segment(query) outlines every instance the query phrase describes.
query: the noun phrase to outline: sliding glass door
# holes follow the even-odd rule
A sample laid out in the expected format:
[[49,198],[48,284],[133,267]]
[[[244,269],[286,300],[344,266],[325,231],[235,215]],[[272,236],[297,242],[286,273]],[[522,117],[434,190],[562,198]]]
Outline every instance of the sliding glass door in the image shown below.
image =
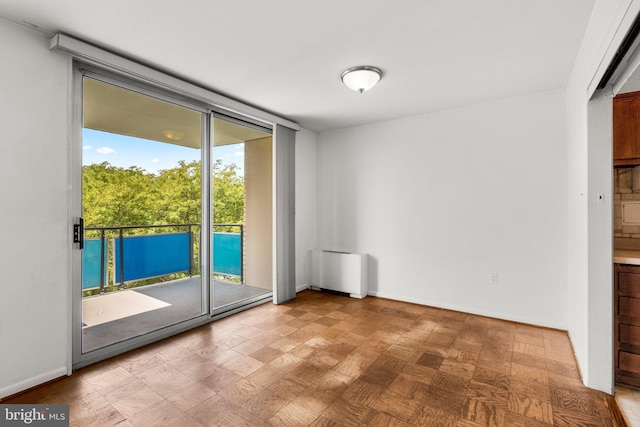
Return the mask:
[[212,239],[213,265],[211,281],[212,311],[214,315],[228,311],[240,306],[270,298],[273,290],[273,281],[272,231],[273,227],[272,206],[272,138],[270,130],[240,122],[214,116],[212,120],[213,136],[212,165]]
[[78,137],[73,156],[78,169],[72,184],[78,191],[73,199],[74,235],[73,366],[79,367],[257,304],[272,300],[274,285],[274,145],[271,128],[213,112],[209,106],[106,73],[76,69]]
[[202,177],[203,151],[208,115],[163,97],[84,75],[82,82],[82,214],[84,228],[81,238],[82,243],[81,352],[85,354],[207,314],[205,281],[201,272],[203,252],[208,254],[208,236],[202,232],[208,213],[202,209],[203,181]]

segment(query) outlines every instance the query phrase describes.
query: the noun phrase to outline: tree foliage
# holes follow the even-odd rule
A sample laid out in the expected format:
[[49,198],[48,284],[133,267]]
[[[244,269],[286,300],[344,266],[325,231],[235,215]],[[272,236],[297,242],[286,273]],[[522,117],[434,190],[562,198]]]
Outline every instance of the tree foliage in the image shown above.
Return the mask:
[[237,173],[237,166],[234,164],[224,166],[219,158],[214,165],[214,188],[213,192],[214,214],[214,223],[222,224],[235,223],[243,223],[240,219],[244,219],[244,204],[245,200],[244,187],[244,178]]
[[[137,167],[122,168],[114,166],[107,162],[83,166],[83,214],[87,227],[103,227],[201,223],[201,171],[200,162],[190,162],[180,161],[176,167],[154,174]],[[239,175],[236,164],[224,165],[218,160],[214,166],[213,174],[214,192],[214,223],[244,223],[244,178]]]

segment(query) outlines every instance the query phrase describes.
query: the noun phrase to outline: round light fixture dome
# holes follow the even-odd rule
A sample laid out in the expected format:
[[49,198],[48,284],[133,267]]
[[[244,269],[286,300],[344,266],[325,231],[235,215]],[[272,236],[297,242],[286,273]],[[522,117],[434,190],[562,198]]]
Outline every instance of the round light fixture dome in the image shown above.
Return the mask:
[[179,131],[173,130],[164,130],[163,133],[166,138],[170,140],[176,141],[180,141],[184,136],[184,133]]
[[343,83],[349,88],[362,94],[366,91],[370,89],[382,79],[382,71],[378,68],[370,66],[358,66],[356,67],[352,67],[344,71],[341,76]]

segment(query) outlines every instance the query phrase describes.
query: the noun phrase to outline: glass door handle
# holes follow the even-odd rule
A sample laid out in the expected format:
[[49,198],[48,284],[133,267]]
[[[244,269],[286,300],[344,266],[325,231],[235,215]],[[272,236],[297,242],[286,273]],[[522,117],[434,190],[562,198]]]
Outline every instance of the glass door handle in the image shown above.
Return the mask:
[[74,224],[73,229],[73,243],[78,243],[79,245],[78,247],[81,251],[84,247],[84,220],[81,216],[79,219],[79,223],[78,224]]

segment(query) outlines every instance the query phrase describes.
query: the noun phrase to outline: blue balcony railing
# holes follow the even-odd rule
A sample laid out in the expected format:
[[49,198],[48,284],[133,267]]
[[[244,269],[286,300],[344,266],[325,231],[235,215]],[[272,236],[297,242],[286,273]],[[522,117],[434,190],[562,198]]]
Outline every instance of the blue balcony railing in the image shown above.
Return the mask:
[[[194,261],[199,246],[198,232],[199,224],[171,224],[165,225],[106,227],[89,227],[85,229],[89,234],[100,237],[85,239],[82,255],[82,290],[98,288],[103,291],[105,287],[119,284],[121,288],[128,282],[152,278],[177,273],[188,273],[190,277],[195,272]],[[236,229],[240,232],[212,232],[213,269],[215,274],[238,277],[243,284],[243,224],[214,224],[214,228]],[[153,229],[159,231],[164,228],[172,231],[153,234],[128,234]],[[110,281],[107,273],[109,264],[113,267]]]

